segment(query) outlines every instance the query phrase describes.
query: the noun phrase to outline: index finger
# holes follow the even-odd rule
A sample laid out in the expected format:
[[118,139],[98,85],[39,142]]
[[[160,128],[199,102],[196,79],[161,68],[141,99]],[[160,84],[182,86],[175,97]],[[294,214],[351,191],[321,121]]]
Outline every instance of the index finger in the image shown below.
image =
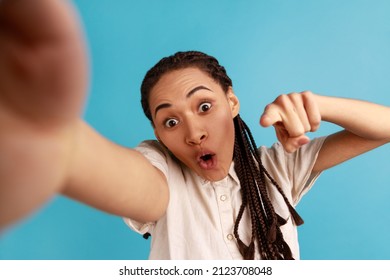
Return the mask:
[[260,125],[264,127],[268,127],[273,125],[277,123],[282,121],[282,117],[276,107],[271,105],[273,104],[270,104],[266,106],[264,111],[261,117],[260,118]]

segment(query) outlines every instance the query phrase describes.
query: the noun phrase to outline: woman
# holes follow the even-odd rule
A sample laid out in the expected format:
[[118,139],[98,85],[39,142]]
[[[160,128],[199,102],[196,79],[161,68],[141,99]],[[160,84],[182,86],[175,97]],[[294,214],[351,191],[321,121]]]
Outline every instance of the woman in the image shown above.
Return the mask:
[[[293,207],[310,187],[320,172],[362,153],[389,142],[390,138],[390,108],[360,101],[326,97],[307,92],[282,95],[266,108],[260,121],[263,126],[274,126],[280,143],[269,149],[261,148],[258,154],[249,131],[239,116],[239,101],[224,70],[214,58],[198,52],[186,52],[164,59],[148,72],[142,87],[143,107],[152,123],[158,142],[144,143],[136,150],[118,146],[101,136],[79,118],[87,75],[84,50],[79,30],[65,2],[48,0],[22,1],[3,1],[0,13],[2,24],[1,63],[7,71],[1,76],[0,151],[2,155],[0,164],[1,196],[0,223],[2,227],[26,215],[53,194],[59,192],[107,212],[126,217],[127,223],[140,232],[151,232],[153,240],[151,258],[255,258],[278,259],[300,258],[295,227],[303,222]],[[331,136],[310,141],[304,133],[317,130],[321,120],[337,124],[346,129]],[[6,32],[15,28],[18,32]],[[24,5],[32,5],[28,10]]]
[[[233,90],[231,80],[215,58],[199,52],[179,52],[172,56],[164,58],[147,73],[141,88],[143,109],[152,124],[159,143],[149,142],[143,144],[138,149],[167,177],[170,194],[169,205],[164,216],[155,223],[139,223],[126,219],[129,226],[142,233],[150,231],[153,237],[150,258],[201,259],[247,258],[278,259],[300,258],[296,227],[303,222],[293,207],[311,186],[321,171],[388,141],[388,137],[381,127],[372,130],[372,124],[390,113],[388,108],[353,100],[326,97],[307,92],[282,95],[266,108],[260,120],[263,126],[274,125],[280,142],[269,149],[262,147],[258,151],[249,130],[239,116],[239,101]],[[341,125],[349,129],[331,136],[310,141],[304,133],[318,129],[321,119]],[[362,111],[373,110],[377,113],[372,119],[356,120],[353,116]],[[351,108],[349,113],[339,108]]]

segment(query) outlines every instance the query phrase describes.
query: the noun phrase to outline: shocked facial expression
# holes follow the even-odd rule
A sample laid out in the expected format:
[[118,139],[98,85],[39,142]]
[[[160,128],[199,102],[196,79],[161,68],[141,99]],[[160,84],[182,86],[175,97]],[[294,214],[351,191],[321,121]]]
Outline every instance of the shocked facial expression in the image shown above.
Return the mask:
[[186,68],[165,73],[150,92],[149,103],[156,137],[182,162],[204,179],[217,182],[227,176],[233,158],[234,138],[234,127],[233,118],[239,113],[239,102],[230,87],[227,93],[223,91],[221,86],[206,74],[197,68]]

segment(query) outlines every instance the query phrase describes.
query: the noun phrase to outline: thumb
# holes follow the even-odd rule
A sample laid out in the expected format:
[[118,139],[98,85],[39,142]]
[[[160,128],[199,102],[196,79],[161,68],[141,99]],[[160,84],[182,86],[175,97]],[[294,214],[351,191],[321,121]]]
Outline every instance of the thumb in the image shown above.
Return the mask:
[[302,146],[310,142],[310,138],[309,137],[305,135],[301,135],[301,136],[284,139],[281,141],[280,141],[283,146],[285,151],[289,153],[295,152],[297,150]]

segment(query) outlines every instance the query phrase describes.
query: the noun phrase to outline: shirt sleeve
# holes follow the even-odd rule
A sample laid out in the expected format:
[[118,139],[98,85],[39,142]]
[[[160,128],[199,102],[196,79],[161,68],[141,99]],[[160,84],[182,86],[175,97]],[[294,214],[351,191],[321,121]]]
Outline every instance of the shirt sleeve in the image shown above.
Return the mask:
[[157,141],[151,140],[150,140],[142,142],[134,149],[136,150],[142,154],[150,161],[152,165],[159,169],[166,177],[168,173],[167,154],[167,150]]
[[[159,169],[166,177],[168,173],[167,157],[166,155],[167,151],[161,145],[158,141],[149,140],[143,142],[138,145],[135,149],[146,157],[150,161],[152,165]],[[155,222],[145,223],[141,223],[130,218],[124,217],[123,219],[126,225],[127,225],[133,230],[141,234],[144,234],[148,232],[151,234],[155,226]]]
[[298,204],[303,195],[307,193],[311,188],[321,173],[321,172],[312,173],[312,170],[315,164],[320,150],[326,137],[323,137],[314,139],[307,144],[303,146],[295,152],[290,154],[286,153],[286,157],[288,166],[289,177],[291,178],[292,194],[292,202],[295,207]]
[[289,199],[293,206],[296,206],[304,194],[308,192],[316,180],[319,176],[321,172],[316,173],[312,173],[312,170],[317,159],[318,154],[326,137],[320,137],[312,140],[307,144],[302,146],[296,151],[292,153],[287,153],[279,141],[269,148],[263,147],[260,148],[264,165],[271,175],[278,183]]

